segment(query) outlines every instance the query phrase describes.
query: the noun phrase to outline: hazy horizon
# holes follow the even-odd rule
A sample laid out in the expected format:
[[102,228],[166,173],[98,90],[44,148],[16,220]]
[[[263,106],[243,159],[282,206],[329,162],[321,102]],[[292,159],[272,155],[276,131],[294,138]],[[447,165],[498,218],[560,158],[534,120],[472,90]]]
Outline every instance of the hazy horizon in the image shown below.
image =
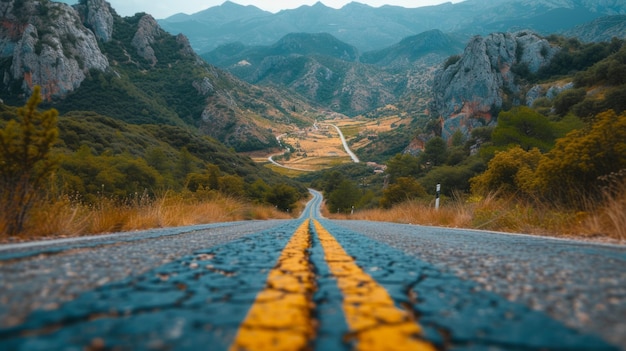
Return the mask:
[[[205,10],[209,8],[222,5],[226,0],[187,0],[183,2],[178,0],[163,0],[159,1],[147,0],[107,0],[120,16],[131,16],[139,12],[144,12],[149,14],[158,19],[166,18],[179,13],[191,14]],[[454,3],[458,3],[465,0],[362,0],[358,1],[346,0],[296,0],[288,1],[284,0],[280,1],[272,0],[233,0],[229,1],[235,3],[242,5],[252,5],[266,11],[275,13],[284,10],[297,8],[304,5],[313,5],[318,2],[320,2],[329,7],[338,9],[352,2],[356,2],[368,5],[374,7],[380,7],[386,5],[399,6],[409,8],[414,8],[426,6],[436,5],[449,2]],[[76,4],[79,0],[58,0],[56,1],[71,4]]]

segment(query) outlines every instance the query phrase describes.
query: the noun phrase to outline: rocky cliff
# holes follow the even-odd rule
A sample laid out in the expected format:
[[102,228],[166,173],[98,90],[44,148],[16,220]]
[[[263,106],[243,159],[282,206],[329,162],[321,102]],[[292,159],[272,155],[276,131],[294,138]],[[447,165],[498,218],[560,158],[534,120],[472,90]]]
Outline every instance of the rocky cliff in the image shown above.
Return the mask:
[[524,93],[512,68],[524,66],[532,73],[536,73],[540,68],[549,63],[551,59],[558,51],[558,47],[552,47],[548,41],[531,32],[525,32],[492,34],[486,37],[475,36],[468,44],[462,56],[452,56],[436,74],[434,79],[432,111],[441,121],[442,137],[447,140],[457,129],[467,133],[476,127],[492,124],[497,113],[505,104],[519,104]]
[[154,18],[150,15],[145,15],[140,19],[137,30],[130,44],[137,49],[137,54],[147,61],[153,66],[158,62],[155,52],[152,46],[158,38],[165,35],[165,33],[159,26]]
[[[92,31],[84,26],[78,12],[67,4],[48,1],[23,1],[12,0],[0,2],[0,12],[2,20],[0,30],[0,67],[3,79],[1,88],[3,92],[16,88],[29,95],[34,85],[40,85],[45,98],[49,100],[62,97],[78,88],[90,70],[105,71],[109,66],[109,62],[99,49],[96,37]],[[103,3],[96,1],[89,1],[88,3]]]
[[97,38],[103,42],[108,42],[112,39],[114,23],[114,19],[113,14],[115,13],[108,2],[104,0],[88,0],[82,4],[78,4],[74,6],[81,16],[83,23],[94,32]]

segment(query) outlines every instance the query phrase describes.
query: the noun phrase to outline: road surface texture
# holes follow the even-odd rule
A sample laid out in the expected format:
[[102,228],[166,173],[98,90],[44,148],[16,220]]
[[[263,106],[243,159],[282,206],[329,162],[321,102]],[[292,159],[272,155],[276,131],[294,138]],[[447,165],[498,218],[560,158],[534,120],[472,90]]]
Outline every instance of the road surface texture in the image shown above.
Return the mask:
[[357,221],[330,221],[319,216],[320,194],[312,191],[314,196],[299,220],[235,222],[74,239],[0,246],[0,350],[412,350],[626,350],[626,247],[496,233]]

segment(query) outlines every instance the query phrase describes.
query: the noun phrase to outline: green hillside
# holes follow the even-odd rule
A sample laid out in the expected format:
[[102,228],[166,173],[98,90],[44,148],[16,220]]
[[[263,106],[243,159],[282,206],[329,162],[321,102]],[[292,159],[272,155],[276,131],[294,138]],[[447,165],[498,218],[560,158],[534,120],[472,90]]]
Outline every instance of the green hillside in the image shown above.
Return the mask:
[[[65,193],[75,193],[88,202],[96,201],[98,196],[112,196],[122,201],[138,193],[152,196],[168,191],[197,191],[199,187],[224,192],[229,195],[264,202],[266,193],[258,193],[252,188],[253,184],[264,184],[268,192],[271,187],[283,184],[291,186],[303,196],[308,192],[303,186],[253,162],[249,157],[238,154],[217,141],[180,126],[148,124],[131,124],[89,111],[73,111],[58,118],[59,139],[54,151],[59,161],[58,188]],[[0,104],[0,128],[4,127],[8,121],[16,118],[16,108]],[[223,182],[234,182],[234,187]]]

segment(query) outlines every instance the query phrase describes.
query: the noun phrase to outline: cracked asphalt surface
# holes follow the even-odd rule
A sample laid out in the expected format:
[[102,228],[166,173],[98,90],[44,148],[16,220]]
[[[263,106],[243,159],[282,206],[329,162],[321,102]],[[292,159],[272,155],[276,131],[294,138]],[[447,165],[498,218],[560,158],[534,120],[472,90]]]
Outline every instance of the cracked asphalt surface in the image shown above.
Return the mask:
[[320,194],[315,194],[299,220],[238,222],[120,234],[43,243],[0,246],[0,350],[8,350],[465,350],[626,350],[626,246],[605,245],[505,234],[357,221],[329,221],[319,215]]

